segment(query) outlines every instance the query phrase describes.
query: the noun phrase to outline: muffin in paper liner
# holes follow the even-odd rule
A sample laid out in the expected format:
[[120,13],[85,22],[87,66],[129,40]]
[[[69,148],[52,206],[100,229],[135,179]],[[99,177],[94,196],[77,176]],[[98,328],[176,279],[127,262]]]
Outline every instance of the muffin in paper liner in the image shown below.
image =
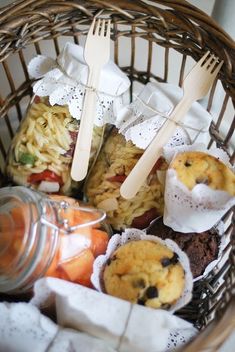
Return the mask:
[[[214,190],[205,184],[199,183],[190,190],[179,179],[175,170],[170,166],[166,174],[165,192],[164,197],[165,202],[163,223],[176,231],[187,233],[190,232],[202,232],[210,229],[219,222],[222,217],[235,203],[235,197],[227,192],[222,190]],[[189,146],[184,146],[164,149],[164,156],[169,163],[172,162],[178,153],[192,151],[194,152],[199,151],[215,157],[231,169],[227,154],[218,148],[207,150],[205,145],[197,144]]]
[[192,273],[191,273],[189,260],[187,256],[178,246],[174,241],[168,239],[164,241],[156,236],[148,235],[143,231],[134,228],[132,229],[126,229],[121,235],[117,234],[113,235],[109,242],[106,254],[98,256],[94,262],[93,269],[93,273],[91,277],[91,281],[95,289],[101,292],[104,292],[103,277],[103,272],[106,264],[108,260],[116,249],[117,249],[128,242],[133,241],[144,240],[161,243],[177,254],[179,259],[179,262],[182,266],[184,270],[185,274],[184,290],[181,296],[177,301],[177,302],[169,307],[168,311],[173,313],[181,308],[186,305],[190,301],[192,297],[193,281]]

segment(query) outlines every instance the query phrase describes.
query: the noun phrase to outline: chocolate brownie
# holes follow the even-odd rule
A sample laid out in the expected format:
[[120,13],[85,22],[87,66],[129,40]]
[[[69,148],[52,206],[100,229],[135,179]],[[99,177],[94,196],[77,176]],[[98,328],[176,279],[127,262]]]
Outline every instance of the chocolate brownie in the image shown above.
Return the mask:
[[148,227],[147,232],[148,234],[155,235],[163,239],[169,238],[176,242],[183,251],[188,255],[190,262],[191,270],[194,278],[195,278],[202,274],[209,263],[216,259],[218,254],[219,242],[219,237],[214,229],[200,233],[185,233],[177,232],[165,225],[164,225],[162,217],[159,217]]

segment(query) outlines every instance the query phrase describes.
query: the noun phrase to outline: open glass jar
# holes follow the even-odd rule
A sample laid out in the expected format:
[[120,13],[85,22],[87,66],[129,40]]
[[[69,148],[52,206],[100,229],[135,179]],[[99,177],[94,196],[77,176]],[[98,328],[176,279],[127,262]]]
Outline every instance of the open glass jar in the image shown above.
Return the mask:
[[106,216],[104,212],[92,208],[75,206],[75,202],[58,199],[51,199],[42,194],[25,187],[7,187],[0,190],[0,293],[22,293],[30,290],[36,280],[44,276],[51,276],[67,280],[87,286],[91,286],[90,278],[93,268],[93,264],[95,257],[105,252],[107,247],[110,231],[104,220]]

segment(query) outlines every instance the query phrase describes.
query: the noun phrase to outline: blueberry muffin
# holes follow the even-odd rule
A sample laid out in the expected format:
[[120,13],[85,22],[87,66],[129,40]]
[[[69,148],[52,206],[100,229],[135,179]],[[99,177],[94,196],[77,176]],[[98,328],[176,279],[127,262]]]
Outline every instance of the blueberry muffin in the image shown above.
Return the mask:
[[184,270],[178,260],[178,255],[166,246],[158,242],[146,240],[140,240],[136,241],[131,241],[118,248],[108,260],[104,269],[103,278],[105,292],[113,296],[135,303],[149,307],[156,308],[168,308],[175,303],[181,297],[185,284],[185,275]]
[[176,242],[181,249],[186,253],[189,259],[190,263],[190,267],[194,278],[195,278],[203,274],[204,271],[209,264],[218,257],[219,245],[220,242],[218,233],[213,229],[199,233],[182,233],[174,230],[164,224],[161,216],[151,224],[147,230],[147,233],[153,235],[157,236],[164,240],[168,238]]
[[175,157],[170,166],[170,168],[175,170],[179,179],[189,190],[193,189],[195,185],[202,183],[207,185],[211,188],[215,190],[220,190],[228,192],[230,195],[235,196],[235,176],[233,172],[224,164],[215,157],[203,152],[194,152],[186,152],[180,153]]

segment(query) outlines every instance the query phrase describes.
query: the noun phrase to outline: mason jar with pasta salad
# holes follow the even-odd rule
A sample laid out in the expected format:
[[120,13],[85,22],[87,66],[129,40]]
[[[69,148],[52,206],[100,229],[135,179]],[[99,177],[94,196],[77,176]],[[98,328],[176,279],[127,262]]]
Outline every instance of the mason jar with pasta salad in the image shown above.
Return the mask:
[[[6,170],[8,175],[16,184],[21,185],[30,186],[34,189],[50,193],[73,194],[78,189],[80,184],[71,179],[70,172],[73,154],[76,140],[79,128],[79,121],[72,117],[67,106],[50,105],[47,97],[43,97],[35,96],[21,125],[13,140],[8,154],[8,158]],[[90,165],[94,160],[103,138],[104,127],[98,127],[94,126],[92,144],[90,159]]]
[[103,147],[95,165],[91,172],[87,182],[85,191],[90,203],[94,206],[106,211],[107,219],[115,230],[120,230],[129,227],[133,227],[143,229],[148,226],[150,222],[158,216],[163,214],[164,204],[164,183],[161,177],[165,172],[167,165],[164,159],[160,158],[156,163],[149,175],[145,183],[135,197],[129,200],[124,199],[120,194],[120,187],[144,151],[136,146],[130,141],[126,141],[124,136],[114,128],[107,139]]
[[[37,56],[30,61],[28,67],[29,75],[36,80],[33,87],[34,97],[29,107],[25,118],[20,125],[19,129],[14,138],[9,152],[7,166],[7,174],[16,184],[29,186],[40,191],[70,195],[75,193],[83,183],[73,181],[70,175],[72,160],[82,114],[84,97],[87,89],[92,87],[87,87],[88,67],[84,60],[83,47],[71,43],[67,43],[56,59],[41,55]],[[94,113],[93,135],[89,163],[89,171],[100,149],[105,132],[115,119],[116,112],[123,104],[123,95],[128,90],[130,82],[126,75],[111,61],[101,69],[100,85],[96,92],[96,109]]]

